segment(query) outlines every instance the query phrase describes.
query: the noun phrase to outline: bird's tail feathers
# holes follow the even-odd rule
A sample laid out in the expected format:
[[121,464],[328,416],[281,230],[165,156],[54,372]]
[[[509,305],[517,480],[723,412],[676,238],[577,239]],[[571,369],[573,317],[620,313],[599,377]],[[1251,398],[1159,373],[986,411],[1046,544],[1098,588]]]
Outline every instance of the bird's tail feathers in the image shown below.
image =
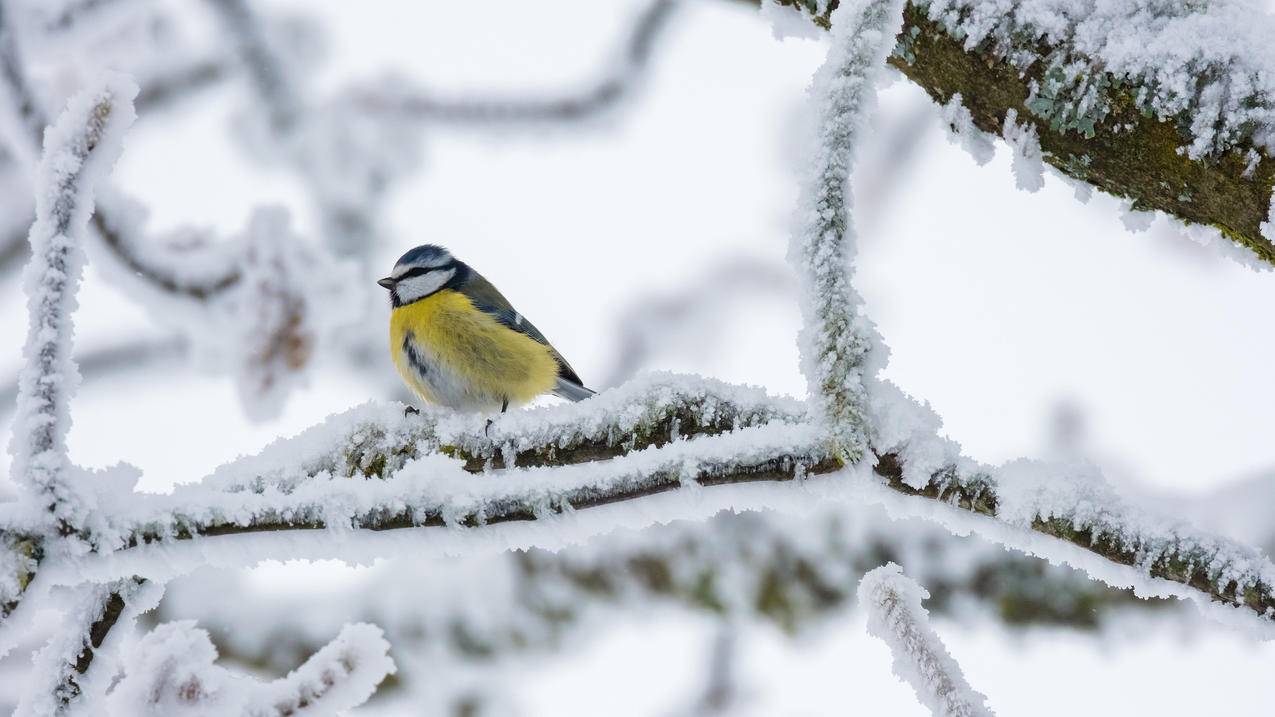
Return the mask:
[[595,392],[579,384],[559,376],[556,385],[553,391],[553,395],[575,402],[583,400],[595,395]]

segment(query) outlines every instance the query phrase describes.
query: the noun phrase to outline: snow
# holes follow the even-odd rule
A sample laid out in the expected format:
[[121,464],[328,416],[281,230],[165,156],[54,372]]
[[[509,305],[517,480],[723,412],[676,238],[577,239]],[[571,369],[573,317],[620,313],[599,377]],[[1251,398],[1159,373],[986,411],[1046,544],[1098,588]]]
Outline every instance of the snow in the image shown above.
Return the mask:
[[803,326],[799,340],[802,370],[807,380],[812,410],[825,425],[833,455],[855,461],[867,451],[864,380],[876,373],[885,362],[884,350],[873,326],[861,312],[862,300],[851,284],[852,263],[856,252],[849,183],[857,142],[875,102],[875,86],[902,22],[902,2],[895,0],[864,0],[841,4],[833,14],[829,55],[811,83],[810,100],[815,107],[815,119],[797,213],[798,226],[789,247],[789,259],[800,277]]
[[[159,619],[195,618],[218,637],[227,657],[282,670],[296,663],[296,655],[324,642],[339,623],[354,618],[373,622],[394,636],[401,681],[412,697],[453,693],[448,685],[438,685],[438,673],[460,663],[491,670],[508,661],[540,662],[552,653],[575,654],[622,615],[659,615],[671,605],[699,608],[702,601],[716,601],[730,618],[746,624],[762,619],[811,638],[826,632],[826,623],[841,614],[862,573],[887,555],[907,566],[910,573],[946,597],[931,608],[963,622],[979,621],[998,609],[997,599],[1033,599],[1062,606],[1106,590],[1069,570],[1055,569],[1016,589],[987,591],[986,576],[1005,569],[1007,562],[1028,571],[1037,562],[976,539],[951,539],[941,527],[916,520],[892,522],[878,509],[826,501],[805,515],[772,512],[721,513],[705,521],[678,521],[639,531],[621,530],[554,553],[541,549],[461,560],[426,560],[418,553],[377,563],[369,569],[331,574],[329,565],[274,565],[276,586],[218,571],[205,571],[173,583]],[[1173,612],[1163,618],[1180,624],[1182,612]],[[1039,596],[1044,579],[1052,594]],[[225,593],[240,596],[238,601],[223,600]]]
[[1233,541],[1196,530],[1181,521],[1158,516],[1132,505],[1114,492],[1091,465],[1051,465],[1036,461],[1018,460],[1001,467],[996,473],[997,517],[1011,524],[1028,527],[1038,520],[1064,522],[1077,530],[1089,530],[1094,542],[1107,541],[1137,554],[1137,568],[1142,571],[1184,562],[1191,571],[1202,570],[1210,586],[1221,593],[1231,589],[1240,597],[1252,590],[1269,592],[1275,584],[1275,565],[1258,551]]
[[[81,675],[76,668],[78,658],[90,642],[90,626],[102,617],[113,595],[119,595],[127,603],[143,589],[136,580],[127,578],[111,583],[81,586],[65,596],[62,616],[56,632],[36,654],[32,681],[24,692],[13,717],[56,717],[65,714],[65,706],[80,699],[83,694],[92,694],[91,681],[92,673],[100,673],[106,670],[90,670],[90,676]],[[137,616],[126,608],[120,622],[128,623]],[[142,598],[151,608],[158,599],[154,592]],[[117,636],[113,641],[102,645],[102,652],[109,652],[118,640]]]
[[272,686],[273,698],[270,705],[283,712],[291,709],[298,714],[329,715],[358,706],[368,699],[382,680],[396,671],[394,663],[388,656],[389,645],[379,628],[364,623],[345,626],[337,637],[298,668]]
[[[953,94],[947,103],[941,106],[941,117],[950,142],[963,148],[980,166],[988,163],[995,156],[995,148],[990,136],[982,132],[974,123],[972,115],[963,104],[961,93]],[[1016,169],[1018,165],[1017,159],[1015,165]],[[1017,144],[1014,151],[1018,151]]]
[[1121,221],[1125,228],[1132,232],[1143,232],[1148,230],[1153,224],[1157,215],[1155,211],[1146,211],[1133,209],[1131,205],[1125,206],[1121,214]]
[[873,430],[872,445],[877,454],[893,453],[898,455],[903,471],[903,483],[917,490],[924,490],[935,476],[953,465],[967,472],[977,470],[973,463],[961,455],[959,445],[940,436],[942,420],[932,409],[909,396],[891,382],[878,380],[869,384],[871,425]]
[[1243,267],[1255,272],[1265,274],[1275,270],[1270,263],[1261,258],[1250,248],[1226,236],[1216,227],[1194,224],[1185,224],[1172,217],[1168,217],[1188,239]]
[[928,591],[903,574],[901,567],[894,563],[888,563],[865,574],[858,588],[858,603],[868,611],[868,632],[889,644],[893,657],[893,668],[896,675],[910,684],[919,699],[935,717],[991,717],[992,711],[985,705],[986,697],[974,690],[967,682],[960,668],[929,624],[927,612],[921,602],[930,597]]
[[[1245,596],[1251,591],[1269,603],[1275,583],[1275,564],[1255,549],[1238,542],[1195,529],[1183,521],[1161,517],[1128,501],[1113,490],[1093,466],[1082,463],[1049,463],[1020,459],[999,467],[982,466],[960,455],[958,445],[937,435],[938,416],[887,382],[872,384],[872,424],[879,427],[874,447],[878,453],[897,453],[904,468],[903,483],[919,491],[938,481],[941,489],[956,485],[967,492],[990,492],[994,496],[995,522],[1015,529],[1009,532],[985,523],[938,513],[941,522],[959,533],[973,531],[1025,552],[1082,568],[1092,576],[1118,587],[1133,586],[1139,595],[1174,595],[1192,599],[1211,617],[1222,622],[1240,621],[1264,635],[1275,636],[1274,613],[1260,614],[1247,607],[1224,606],[1204,592],[1151,577],[1154,570],[1185,577],[1193,587],[1201,579],[1215,593]],[[1059,523],[1080,534],[1088,534],[1092,546],[1080,557],[1069,542],[1035,533],[1040,523]],[[1129,567],[1102,557],[1103,547],[1134,556]],[[896,515],[918,515],[918,508],[893,509],[894,499],[883,502]]]
[[23,273],[29,320],[24,356],[27,360],[20,376],[14,432],[10,450],[14,457],[13,474],[42,501],[57,520],[75,527],[86,519],[72,486],[67,484],[65,475],[70,466],[66,451],[66,436],[70,426],[69,402],[78,387],[79,375],[70,354],[73,334],[72,318],[84,263],[83,242],[96,188],[122,151],[122,136],[135,117],[131,103],[138,90],[133,81],[118,75],[107,75],[93,88],[73,97],[55,124],[45,132],[44,155],[37,174],[36,221],[29,232],[33,257]]
[[1260,228],[1262,236],[1271,244],[1275,246],[1275,191],[1273,191],[1267,221],[1261,223]]
[[0,551],[0,610],[7,611],[7,606],[18,598],[22,591],[22,584],[21,575],[30,571],[33,566],[33,561],[27,556],[19,552],[11,539],[6,539]]
[[1187,154],[1195,160],[1252,143],[1275,152],[1275,47],[1268,40],[1275,32],[1275,18],[1248,0],[1215,0],[1187,4],[1170,0],[931,0],[922,4],[928,16],[944,25],[955,37],[963,38],[965,49],[986,48],[1024,70],[1033,64],[1044,68],[1045,85],[1034,84],[1037,110],[1089,134],[1108,112],[1113,78],[1131,88],[1140,104],[1163,120],[1177,120],[1188,131]]
[[822,33],[816,25],[804,16],[793,11],[793,7],[779,4],[776,0],[762,0],[759,8],[762,19],[770,26],[774,40],[785,40],[790,38],[807,40],[822,38]]
[[207,632],[196,627],[192,620],[161,624],[125,651],[126,674],[109,696],[110,713],[119,717],[216,717],[222,715],[262,716],[273,715],[334,715],[363,704],[385,677],[395,673],[396,667],[388,655],[389,646],[379,628],[366,624],[350,624],[343,627],[339,635],[286,677],[266,684],[215,665],[218,654]]
[[1042,153],[1035,127],[1029,123],[1019,123],[1017,110],[1010,108],[1006,113],[1003,125],[1002,135],[1011,148],[1013,158],[1012,169],[1018,188],[1029,192],[1037,192],[1044,185],[1044,174]]
[[721,431],[777,423],[793,425],[807,421],[806,406],[792,399],[771,397],[760,387],[734,385],[708,378],[653,371],[580,403],[538,407],[497,416],[488,429],[485,418],[437,412],[439,444],[456,447],[472,457],[486,459],[508,451],[516,453],[545,448],[567,450],[584,444],[625,445],[638,440],[638,431],[648,432],[652,426],[669,424],[669,436],[650,436],[647,440],[676,440],[679,432],[681,419]]
[[1251,178],[1263,156],[1255,150],[1250,148],[1245,152],[1244,157],[1246,163],[1245,168],[1241,175],[1245,179]]

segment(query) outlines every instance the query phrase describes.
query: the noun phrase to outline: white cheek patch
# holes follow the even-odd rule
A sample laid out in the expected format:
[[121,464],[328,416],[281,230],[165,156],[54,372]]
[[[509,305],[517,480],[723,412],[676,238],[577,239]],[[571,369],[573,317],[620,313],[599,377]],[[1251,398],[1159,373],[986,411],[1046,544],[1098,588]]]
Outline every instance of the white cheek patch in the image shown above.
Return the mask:
[[452,278],[456,272],[455,268],[444,271],[435,271],[403,280],[397,283],[394,290],[401,304],[409,303],[425,297],[436,292]]

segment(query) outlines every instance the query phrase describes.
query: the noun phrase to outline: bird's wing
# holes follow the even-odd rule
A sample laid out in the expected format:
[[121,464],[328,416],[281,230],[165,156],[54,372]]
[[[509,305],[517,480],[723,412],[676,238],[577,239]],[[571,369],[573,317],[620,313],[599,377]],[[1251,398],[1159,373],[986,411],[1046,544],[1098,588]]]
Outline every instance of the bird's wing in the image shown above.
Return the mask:
[[533,324],[515,310],[505,297],[488,281],[476,272],[473,272],[470,279],[457,289],[462,294],[466,296],[476,308],[488,314],[507,327],[523,334],[542,344],[548,348],[559,366],[559,376],[583,387],[583,383],[565,359]]

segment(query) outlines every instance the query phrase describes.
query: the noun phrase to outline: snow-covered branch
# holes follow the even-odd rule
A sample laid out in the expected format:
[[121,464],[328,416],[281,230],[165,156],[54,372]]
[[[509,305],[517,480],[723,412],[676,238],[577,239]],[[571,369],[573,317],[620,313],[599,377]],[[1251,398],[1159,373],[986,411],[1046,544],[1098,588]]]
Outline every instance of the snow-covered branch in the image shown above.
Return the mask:
[[120,154],[123,133],[134,119],[132,100],[138,89],[129,80],[111,76],[99,88],[77,95],[45,137],[45,153],[37,176],[36,219],[30,234],[33,255],[24,275],[29,315],[28,335],[24,352],[26,362],[20,378],[12,449],[15,477],[44,505],[65,533],[83,528],[83,509],[76,487],[69,483],[66,438],[70,423],[69,402],[78,383],[78,373],[70,354],[73,328],[71,318],[84,265],[84,237],[93,208],[95,187]]
[[816,123],[809,162],[798,208],[800,223],[788,252],[801,277],[803,314],[802,367],[807,380],[812,408],[825,426],[832,455],[847,461],[858,461],[868,450],[865,379],[873,376],[883,359],[873,350],[880,343],[874,329],[860,310],[862,301],[851,284],[851,265],[856,251],[849,185],[858,138],[875,101],[875,84],[900,23],[903,0],[864,0],[846,4],[833,18],[833,37],[828,56],[812,84],[811,97],[816,106]]
[[109,584],[84,586],[78,589],[56,633],[35,657],[37,681],[29,685],[14,717],[54,717],[65,714],[84,694],[86,677],[106,637],[125,614],[128,604],[143,587],[143,580],[123,579]]
[[[237,533],[323,528],[384,530],[428,526],[477,527],[539,518],[682,488],[760,481],[786,481],[833,470],[837,463],[823,458],[816,433],[800,422],[803,412],[799,403],[768,398],[762,391],[707,381],[658,376],[611,391],[585,403],[501,415],[487,430],[485,417],[453,414],[437,409],[406,417],[396,405],[369,405],[341,414],[293,439],[276,444],[257,457],[227,465],[200,484],[177,488],[171,495],[136,496],[110,509],[111,525],[95,532],[99,549],[110,550],[166,540]],[[475,480],[474,473],[511,464],[526,466],[504,475],[510,480]]]
[[243,0],[208,0],[208,4],[217,14],[225,29],[223,36],[234,43],[245,72],[265,110],[272,131],[283,134],[292,130],[303,109],[296,82],[291,78],[267,36],[263,24],[259,22],[252,8]]
[[[1066,555],[1029,537],[1032,532],[1050,536],[1117,565],[1133,568],[1134,574],[1191,588],[1178,593],[1205,605],[1214,604],[1243,609],[1268,623],[1275,619],[1275,564],[1255,549],[1229,539],[1196,530],[1184,522],[1152,514],[1125,501],[1088,465],[1051,466],[1022,459],[995,470],[960,459],[939,468],[926,478],[909,475],[908,462],[925,464],[933,454],[933,445],[919,439],[898,453],[881,453],[874,471],[891,489],[908,496],[929,498],[955,510],[986,516],[1010,531],[987,525],[980,532],[1012,548],[1060,562],[1069,562],[1114,585],[1131,585],[1142,594],[1156,594],[1153,588],[1123,573],[1113,573],[1102,563]],[[949,521],[946,515],[926,515],[959,530],[956,519]]]
[[[1275,568],[1253,550],[1175,522],[1155,521],[1090,483],[1087,492],[1074,490],[1074,475],[1054,475],[1038,489],[1057,486],[1055,493],[1037,495],[1022,488],[1013,475],[946,458],[915,431],[906,444],[881,455],[874,469],[863,466],[819,479],[837,466],[825,457],[818,432],[799,422],[798,404],[715,383],[657,377],[616,389],[588,402],[529,410],[497,419],[486,439],[483,419],[432,412],[405,418],[397,405],[370,405],[335,417],[297,437],[277,443],[258,456],[229,464],[200,484],[179,488],[170,495],[131,495],[103,509],[112,518],[95,532],[99,550],[125,556],[155,542],[173,545],[191,537],[319,529],[339,531],[451,526],[482,531],[499,523],[535,521],[566,513],[677,490],[701,495],[717,486],[760,481],[781,482],[802,478],[809,489],[825,486],[824,500],[858,500],[859,492],[839,493],[843,481],[875,475],[901,496],[898,508],[934,519],[936,510],[978,513],[997,522],[974,528],[995,540],[1033,555],[1046,554],[1047,536],[1101,558],[1096,564],[1127,566],[1142,576],[1180,585],[1175,595],[1240,606],[1268,620]],[[522,461],[533,467],[500,470],[480,478],[473,472]],[[937,468],[918,476],[902,467],[922,468],[937,455]],[[661,445],[676,424],[679,439]],[[1118,584],[1110,575],[1094,575]]]
[[[957,94],[972,118],[971,132],[1000,136],[1011,110],[1019,124],[1036,132],[1043,161],[1072,179],[1128,200],[1135,210],[1161,211],[1182,221],[1222,232],[1213,240],[1238,242],[1268,263],[1275,263],[1275,243],[1261,225],[1268,221],[1275,178],[1275,48],[1268,40],[1275,32],[1275,19],[1243,0],[1211,0],[1188,3],[1129,0],[1058,3],[1047,0],[1013,0],[1007,4],[980,0],[913,0],[905,10],[905,22],[889,62],[944,106]],[[839,0],[762,0],[792,7],[778,11],[799,12],[826,29]]]
[[991,717],[992,713],[985,703],[986,698],[971,688],[960,669],[928,622],[928,613],[921,603],[930,596],[925,589],[903,574],[899,565],[889,563],[864,575],[858,590],[859,602],[868,614],[868,631],[887,643],[891,649],[895,674],[909,683],[922,703],[929,708],[934,717]]
[[231,672],[214,664],[218,654],[206,631],[196,628],[192,621],[161,624],[128,651],[126,674],[110,695],[111,713],[120,717],[176,717],[204,715],[255,717],[288,717],[294,715],[333,715],[360,705],[370,697],[382,680],[397,670],[388,654],[389,646],[379,628],[366,624],[347,624],[338,636],[284,678],[266,683]]

